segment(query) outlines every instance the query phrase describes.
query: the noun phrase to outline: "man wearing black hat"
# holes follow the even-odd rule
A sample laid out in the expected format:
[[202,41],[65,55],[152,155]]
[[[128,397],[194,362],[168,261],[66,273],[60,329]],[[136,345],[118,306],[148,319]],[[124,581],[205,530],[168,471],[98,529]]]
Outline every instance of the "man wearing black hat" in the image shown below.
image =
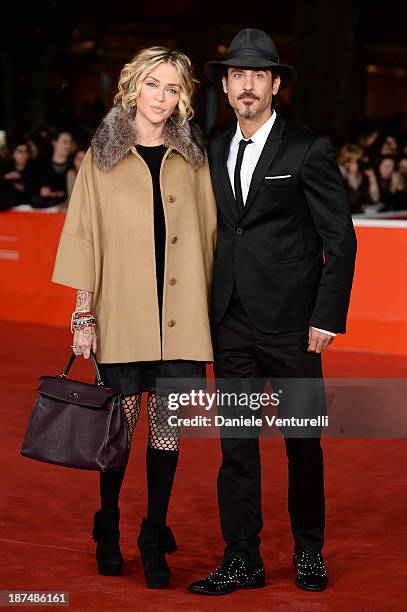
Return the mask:
[[[218,234],[212,290],[212,318],[216,376],[218,380],[291,379],[288,391],[299,380],[322,381],[321,354],[333,340],[336,333],[344,333],[353,276],[356,245],[354,230],[333,149],[329,141],[292,125],[273,109],[273,98],[279,90],[295,82],[296,72],[292,67],[280,63],[275,45],[265,32],[247,28],[235,36],[223,61],[212,61],[205,65],[206,75],[213,80],[222,78],[223,88],[237,117],[237,125],[208,144],[213,186],[218,206]],[[206,578],[190,585],[189,590],[198,594],[223,595],[240,588],[257,588],[265,585],[265,574],[260,552],[260,532],[262,527],[259,436],[233,436],[222,431],[222,462],[218,477],[218,498],[222,532],[227,546],[220,566]],[[319,428],[316,435],[285,436],[289,478],[288,506],[294,542],[293,562],[296,570],[296,584],[305,590],[320,591],[327,586],[327,575],[321,551],[324,543],[325,511],[322,450]],[[317,403],[320,414],[325,412],[325,398],[314,393],[305,410],[312,414]],[[301,394],[301,403],[306,403],[305,394]]]

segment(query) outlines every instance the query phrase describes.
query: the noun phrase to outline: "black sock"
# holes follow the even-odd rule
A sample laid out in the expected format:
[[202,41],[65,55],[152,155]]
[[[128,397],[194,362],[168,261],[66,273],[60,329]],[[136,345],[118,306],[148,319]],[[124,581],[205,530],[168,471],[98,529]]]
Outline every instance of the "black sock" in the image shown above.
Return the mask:
[[120,491],[125,472],[125,468],[121,468],[116,470],[100,471],[100,487],[101,509],[104,510],[116,510],[118,507]]
[[154,449],[148,446],[146,454],[147,479],[148,493],[148,505],[147,518],[152,521],[158,522],[165,524],[178,458],[180,451]]

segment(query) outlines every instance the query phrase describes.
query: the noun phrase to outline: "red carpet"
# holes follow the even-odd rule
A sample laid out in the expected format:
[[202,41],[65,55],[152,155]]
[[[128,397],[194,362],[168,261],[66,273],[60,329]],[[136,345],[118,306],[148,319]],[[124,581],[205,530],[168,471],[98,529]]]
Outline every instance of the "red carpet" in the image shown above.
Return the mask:
[[[95,473],[65,469],[31,461],[19,455],[19,449],[34,399],[38,375],[58,373],[69,353],[70,335],[64,330],[47,327],[1,323],[1,376],[3,405],[1,419],[1,463],[3,470],[1,504],[1,544],[0,590],[58,590],[70,592],[70,610],[118,611],[127,610],[165,611],[185,610],[189,612],[213,610],[260,610],[343,611],[357,608],[362,611],[405,611],[407,598],[406,517],[407,497],[406,440],[324,440],[326,474],[327,524],[325,555],[331,584],[325,592],[314,594],[300,591],[293,583],[294,576],[290,558],[292,545],[286,503],[287,494],[286,461],[281,440],[270,439],[262,442],[264,515],[265,525],[262,550],[267,572],[267,588],[255,591],[239,592],[223,598],[202,598],[186,593],[185,585],[202,576],[219,561],[223,545],[219,532],[215,487],[219,453],[218,440],[184,440],[169,519],[180,549],[168,558],[174,575],[169,591],[153,591],[145,589],[135,540],[146,503],[144,459],[146,430],[144,414],[138,427],[122,495],[122,548],[126,559],[125,574],[121,577],[102,577],[97,574],[90,532],[93,513],[98,508],[98,479]],[[407,358],[340,353],[331,351],[325,357],[325,375],[330,376],[357,376],[406,377]],[[75,376],[91,376],[91,366],[81,361],[75,367]]]

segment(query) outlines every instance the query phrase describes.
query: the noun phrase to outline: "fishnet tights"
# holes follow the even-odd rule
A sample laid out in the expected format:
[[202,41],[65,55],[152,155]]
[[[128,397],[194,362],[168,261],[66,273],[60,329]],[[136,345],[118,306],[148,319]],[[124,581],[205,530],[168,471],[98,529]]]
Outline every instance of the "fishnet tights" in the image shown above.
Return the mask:
[[141,406],[141,394],[126,396],[122,396],[122,410],[127,422],[128,440],[129,447],[130,447],[133,434],[134,430],[140,414]]
[[[149,393],[147,403],[147,410],[149,429],[148,446],[158,450],[166,450],[177,451],[179,448],[179,430],[178,426],[170,426],[167,419],[172,415],[177,416],[177,412],[168,410],[167,405],[168,403],[166,398],[152,393]],[[141,394],[122,397],[122,409],[127,423],[129,447],[131,444],[132,436],[140,414],[141,406]]]

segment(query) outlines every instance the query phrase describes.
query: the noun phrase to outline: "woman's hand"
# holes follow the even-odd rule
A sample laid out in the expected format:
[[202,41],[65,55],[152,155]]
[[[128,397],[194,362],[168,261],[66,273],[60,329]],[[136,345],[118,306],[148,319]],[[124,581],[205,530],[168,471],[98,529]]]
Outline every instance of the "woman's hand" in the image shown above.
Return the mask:
[[7,180],[17,180],[21,179],[21,174],[17,171],[11,171],[4,175],[4,179]]
[[75,330],[73,336],[73,351],[75,355],[82,355],[87,360],[90,356],[90,349],[96,354],[97,344],[97,339],[94,325],[88,325],[88,326]]
[[40,190],[40,197],[51,197],[52,193],[52,191],[50,187],[48,186],[42,186]]
[[[75,355],[82,355],[87,360],[90,356],[90,349],[96,354],[97,344],[97,339],[95,331],[95,326],[90,321],[86,321],[87,325],[83,326],[75,327],[75,323],[73,320],[71,324],[73,327],[73,337],[72,348]],[[78,288],[75,312],[73,314],[73,319],[77,314],[79,318],[94,318],[91,313],[92,293]]]

